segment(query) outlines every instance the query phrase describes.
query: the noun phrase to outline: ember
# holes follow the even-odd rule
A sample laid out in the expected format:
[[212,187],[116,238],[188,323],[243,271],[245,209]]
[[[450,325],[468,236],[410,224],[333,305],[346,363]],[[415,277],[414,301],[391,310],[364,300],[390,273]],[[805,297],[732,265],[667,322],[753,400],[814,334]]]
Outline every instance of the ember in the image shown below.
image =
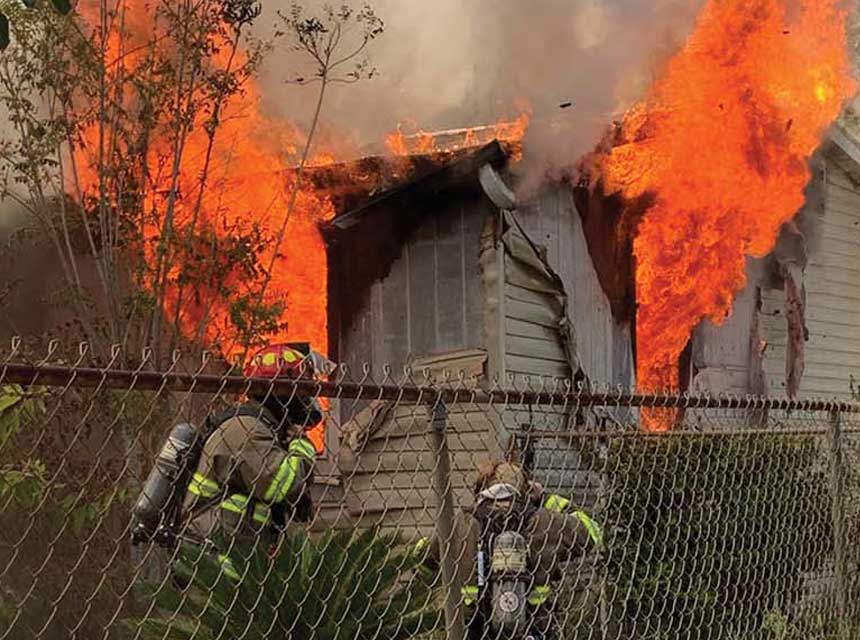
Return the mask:
[[[697,324],[704,318],[720,323],[730,313],[734,296],[745,286],[745,256],[764,256],[773,248],[779,228],[801,208],[809,175],[807,160],[820,143],[822,135],[857,87],[848,65],[847,14],[838,0],[757,0],[741,3],[708,0],[685,47],[672,59],[646,99],[627,113],[622,124],[622,143],[602,158],[602,170],[608,191],[619,191],[631,199],[646,195],[655,197],[639,226],[634,245],[636,260],[638,382],[643,391],[679,387],[679,358]],[[650,420],[650,428],[667,429],[668,421]]]

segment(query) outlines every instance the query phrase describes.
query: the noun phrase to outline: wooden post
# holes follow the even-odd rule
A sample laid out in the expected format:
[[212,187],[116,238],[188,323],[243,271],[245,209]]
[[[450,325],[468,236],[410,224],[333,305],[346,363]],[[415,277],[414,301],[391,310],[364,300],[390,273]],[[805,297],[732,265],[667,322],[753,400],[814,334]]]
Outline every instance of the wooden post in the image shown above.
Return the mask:
[[831,437],[831,486],[834,547],[836,605],[837,609],[839,636],[840,640],[849,640],[848,599],[847,594],[846,563],[847,559],[845,546],[846,542],[845,527],[844,482],[841,413],[837,410],[833,410],[830,415]]
[[454,502],[451,487],[450,457],[446,438],[447,408],[440,398],[432,406],[430,436],[435,457],[435,465],[433,473],[437,505],[437,532],[439,544],[441,571],[445,590],[445,615],[447,640],[463,640],[465,633],[462,619],[459,615],[460,587],[458,573],[456,569],[457,553],[457,542],[454,538],[455,534],[454,519]]

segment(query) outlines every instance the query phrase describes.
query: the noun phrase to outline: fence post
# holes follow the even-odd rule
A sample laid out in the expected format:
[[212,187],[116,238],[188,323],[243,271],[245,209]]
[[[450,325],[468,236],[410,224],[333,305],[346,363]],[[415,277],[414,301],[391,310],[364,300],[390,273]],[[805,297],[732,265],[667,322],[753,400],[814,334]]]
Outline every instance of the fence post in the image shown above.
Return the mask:
[[837,409],[833,409],[830,414],[831,448],[831,487],[834,548],[836,603],[838,617],[839,639],[844,640],[849,640],[847,584],[846,575],[846,550],[844,488],[844,475],[841,412]]
[[433,450],[436,456],[434,471],[434,482],[437,504],[437,532],[439,544],[441,571],[445,590],[445,605],[444,609],[447,635],[447,640],[463,640],[464,634],[463,622],[458,614],[458,608],[460,596],[460,588],[456,566],[456,549],[454,537],[454,502],[451,487],[450,457],[447,442],[446,430],[447,424],[447,408],[441,398],[438,398],[432,407],[430,435]]

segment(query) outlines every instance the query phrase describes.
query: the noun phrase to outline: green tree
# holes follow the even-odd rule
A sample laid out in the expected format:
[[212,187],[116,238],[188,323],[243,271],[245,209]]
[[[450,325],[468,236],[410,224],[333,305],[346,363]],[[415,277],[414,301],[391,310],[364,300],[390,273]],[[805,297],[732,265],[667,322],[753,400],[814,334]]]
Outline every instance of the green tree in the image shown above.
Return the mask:
[[[124,353],[138,353],[143,346],[152,347],[156,364],[180,343],[203,348],[192,322],[207,323],[206,314],[183,315],[184,308],[206,306],[185,293],[191,283],[207,296],[241,299],[241,283],[258,268],[253,259],[267,239],[251,224],[212,231],[218,220],[204,220],[203,201],[220,188],[213,176],[212,150],[231,108],[240,98],[258,69],[268,45],[247,36],[251,25],[260,13],[259,2],[247,0],[156,1],[147,5],[145,25],[131,3],[103,1],[82,5],[65,16],[42,2],[29,11],[16,6],[17,0],[0,0],[0,10],[13,14],[11,41],[0,66],[0,104],[7,114],[11,131],[0,140],[0,198],[11,200],[27,215],[31,225],[53,248],[65,280],[56,301],[73,309],[76,337],[88,341],[95,357],[106,361],[113,345],[122,345]],[[183,173],[184,166],[203,157],[199,170]],[[268,324],[250,323],[259,331],[273,328]],[[264,319],[273,317],[269,309],[261,309]]]

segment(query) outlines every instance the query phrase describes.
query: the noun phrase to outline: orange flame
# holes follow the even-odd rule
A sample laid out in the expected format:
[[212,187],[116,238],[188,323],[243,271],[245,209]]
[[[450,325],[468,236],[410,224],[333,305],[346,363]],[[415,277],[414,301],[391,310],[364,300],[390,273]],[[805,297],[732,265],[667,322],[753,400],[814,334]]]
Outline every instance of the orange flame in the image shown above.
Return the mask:
[[422,155],[440,152],[452,152],[487,144],[494,139],[503,142],[518,144],[522,142],[531,120],[531,109],[527,104],[523,104],[517,117],[512,119],[500,119],[493,125],[433,132],[428,132],[418,129],[412,134],[404,134],[404,124],[398,124],[397,129],[385,136],[385,146],[390,155],[403,157],[413,155]]
[[[307,341],[320,351],[327,352],[327,268],[325,247],[317,225],[335,215],[329,198],[308,188],[301,188],[281,247],[275,242],[284,219],[294,183],[297,153],[303,142],[301,133],[290,123],[269,118],[261,113],[259,86],[250,79],[241,94],[230,98],[222,113],[208,163],[208,177],[198,204],[201,177],[206,168],[209,137],[204,126],[207,114],[198,114],[184,144],[176,187],[174,228],[193,230],[210,245],[198,247],[204,258],[218,265],[218,252],[228,250],[231,238],[254,230],[266,241],[256,261],[265,270],[274,256],[273,273],[265,294],[265,303],[283,303],[286,307],[281,320],[286,328],[264,338],[270,341]],[[170,322],[177,316],[186,337],[220,349],[226,357],[241,353],[243,346],[231,326],[231,300],[224,299],[213,282],[199,281],[180,284],[190,265],[178,261],[170,263],[164,313]],[[145,71],[139,67],[147,62],[145,43],[158,36],[158,28],[142,4],[127,2],[122,9],[124,24],[115,21],[109,34],[105,59],[117,61],[111,73],[123,72],[128,78]],[[147,185],[145,208],[149,214],[144,232],[147,261],[154,265],[172,183],[162,160],[173,152],[172,138],[164,131],[151,144],[147,160],[152,183]],[[98,192],[98,124],[86,129],[81,147],[75,151],[84,194]],[[235,291],[250,295],[261,289],[264,273],[252,277],[238,272],[223,279]],[[230,61],[230,46],[225,41],[212,58],[215,69],[237,68],[247,60],[240,49]],[[84,2],[78,9],[89,24],[99,24],[98,10]],[[333,155],[321,155],[310,161],[311,166],[332,163]],[[124,53],[141,49],[132,56]]]
[[[745,256],[763,256],[773,249],[779,228],[802,208],[809,171],[807,162],[828,127],[857,88],[850,71],[846,30],[848,17],[838,0],[752,0],[743,3],[708,0],[685,47],[673,58],[647,98],[628,113],[623,122],[624,139],[633,142],[614,148],[603,160],[602,169],[608,191],[620,191],[630,199],[650,194],[655,200],[642,219],[634,244],[638,306],[637,331],[638,382],[644,391],[679,387],[678,360],[695,327],[704,317],[720,324],[730,313],[734,296],[745,286]],[[651,428],[667,429],[666,421],[652,421]]]
[[[174,229],[184,229],[197,245],[173,249],[169,256],[163,313],[169,326],[176,319],[185,338],[199,341],[229,357],[245,352],[232,319],[244,310],[235,306],[235,296],[243,295],[253,303],[262,289],[265,271],[274,258],[271,279],[265,291],[264,302],[285,304],[285,309],[278,322],[284,328],[262,338],[268,341],[310,342],[317,351],[328,352],[326,250],[318,225],[335,214],[328,196],[301,186],[281,247],[276,244],[296,179],[297,153],[304,143],[302,134],[290,123],[265,117],[260,110],[260,89],[253,79],[247,82],[242,93],[230,98],[223,109],[208,162],[208,177],[201,191],[200,178],[206,171],[209,140],[205,125],[208,114],[196,114],[182,151],[175,193]],[[123,2],[108,34],[105,58],[112,79],[147,74],[147,43],[158,42],[165,28],[150,16],[144,2]],[[171,190],[170,167],[174,145],[170,131],[159,130],[150,144],[145,160],[150,175],[145,194],[144,255],[150,267],[155,266]],[[84,132],[80,146],[74,150],[83,198],[96,195],[99,187],[98,168],[99,130],[95,123]],[[238,236],[260,238],[256,270],[236,269],[228,273],[219,272],[225,251],[235,249]],[[231,44],[223,41],[210,61],[215,71],[243,65],[248,57],[239,49],[230,63]],[[95,3],[81,2],[77,9],[87,23],[98,26],[100,19]],[[311,160],[310,165],[330,164],[334,156],[321,155]],[[322,429],[314,429],[310,435],[319,450],[322,445]],[[139,284],[152,288],[151,276]],[[126,107],[134,108],[133,99],[125,97]],[[225,285],[234,295],[224,295]]]

